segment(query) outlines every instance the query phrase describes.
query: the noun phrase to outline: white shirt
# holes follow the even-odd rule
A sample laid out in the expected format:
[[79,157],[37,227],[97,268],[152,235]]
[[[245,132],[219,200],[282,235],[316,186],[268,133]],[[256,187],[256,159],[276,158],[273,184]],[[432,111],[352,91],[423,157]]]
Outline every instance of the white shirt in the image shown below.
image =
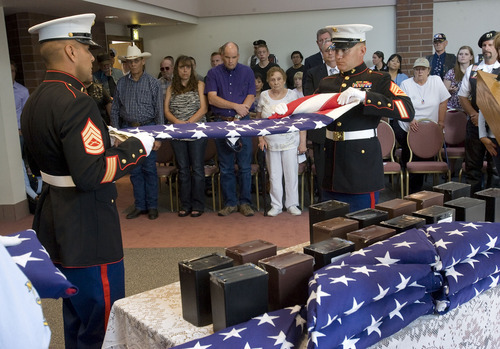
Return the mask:
[[340,72],[338,68],[336,67],[338,66],[333,67],[333,68],[329,66],[329,65],[325,63],[325,65],[327,70],[328,76],[335,75],[333,74],[338,74]]
[[[439,111],[439,104],[450,98],[450,94],[439,76],[434,76],[430,75],[425,84],[421,86],[422,85],[417,84],[413,78],[410,78],[402,82],[400,88],[411,98],[415,111],[415,115],[414,120],[417,120],[427,118],[432,120],[438,123]],[[402,129],[408,132],[409,126],[408,122],[397,121]]]

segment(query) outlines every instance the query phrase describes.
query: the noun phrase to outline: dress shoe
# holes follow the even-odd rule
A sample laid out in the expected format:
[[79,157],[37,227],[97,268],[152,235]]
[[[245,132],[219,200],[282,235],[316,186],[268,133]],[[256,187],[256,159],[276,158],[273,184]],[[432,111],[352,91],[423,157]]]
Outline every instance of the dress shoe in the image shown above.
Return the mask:
[[191,213],[191,217],[200,217],[203,213],[203,211],[194,211]]
[[191,212],[186,210],[181,210],[178,212],[178,216],[181,217],[185,217],[189,215],[190,215]]
[[134,208],[134,210],[127,215],[126,218],[127,219],[132,219],[136,218],[142,214],[145,214],[149,212],[145,210],[140,210],[136,208]]
[[148,212],[148,218],[151,220],[157,219],[158,217],[158,210],[156,209],[149,209]]

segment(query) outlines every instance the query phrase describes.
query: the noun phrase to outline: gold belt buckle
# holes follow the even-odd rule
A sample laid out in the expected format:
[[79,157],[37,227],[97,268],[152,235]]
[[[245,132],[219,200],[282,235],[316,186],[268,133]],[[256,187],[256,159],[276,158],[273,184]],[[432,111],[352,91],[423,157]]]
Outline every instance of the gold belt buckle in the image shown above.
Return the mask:
[[336,141],[344,141],[344,132],[342,131],[333,131],[333,140]]

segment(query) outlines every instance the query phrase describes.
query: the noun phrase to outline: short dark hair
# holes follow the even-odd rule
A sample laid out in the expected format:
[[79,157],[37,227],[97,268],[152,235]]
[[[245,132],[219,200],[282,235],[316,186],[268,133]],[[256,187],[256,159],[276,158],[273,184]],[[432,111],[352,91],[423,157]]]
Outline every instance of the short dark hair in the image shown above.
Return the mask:
[[301,52],[299,51],[293,51],[290,57],[293,58],[293,55],[298,54],[299,54],[299,55],[302,61],[303,57],[303,56]]
[[[403,63],[402,56],[396,53],[395,53],[393,54],[388,58],[387,63],[393,59],[393,58],[397,57],[400,63],[400,68],[398,70],[398,74],[402,74],[401,67]],[[388,71],[388,68],[387,69]]]
[[384,60],[384,53],[381,51],[375,51],[374,54],[378,56],[378,57],[382,59],[383,62]]

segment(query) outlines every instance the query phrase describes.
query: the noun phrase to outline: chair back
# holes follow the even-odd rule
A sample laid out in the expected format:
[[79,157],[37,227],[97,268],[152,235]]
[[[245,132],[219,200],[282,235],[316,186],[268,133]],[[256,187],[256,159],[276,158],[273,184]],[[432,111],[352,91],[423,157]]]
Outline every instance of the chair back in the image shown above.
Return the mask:
[[444,137],[446,144],[451,145],[458,145],[464,142],[466,137],[466,132],[467,118],[466,114],[462,111],[452,110],[446,111],[445,120]]
[[204,162],[207,162],[213,159],[216,160],[217,151],[216,146],[215,139],[211,138],[209,138],[206,145],[204,157]]
[[379,140],[381,146],[381,150],[383,159],[392,158],[392,153],[395,143],[395,135],[393,130],[391,126],[385,121],[381,120],[377,128],[377,136]]
[[174,162],[174,153],[173,149],[169,140],[162,140],[160,148],[157,151],[157,158],[156,162],[160,164],[163,164],[170,163]]
[[437,123],[430,119],[422,119],[418,121],[418,131],[415,132],[410,128],[408,132],[407,139],[410,150],[410,161],[412,160],[413,154],[423,159],[438,157],[439,161],[441,161],[441,156],[440,151],[443,146],[444,140],[444,136],[441,128]]

